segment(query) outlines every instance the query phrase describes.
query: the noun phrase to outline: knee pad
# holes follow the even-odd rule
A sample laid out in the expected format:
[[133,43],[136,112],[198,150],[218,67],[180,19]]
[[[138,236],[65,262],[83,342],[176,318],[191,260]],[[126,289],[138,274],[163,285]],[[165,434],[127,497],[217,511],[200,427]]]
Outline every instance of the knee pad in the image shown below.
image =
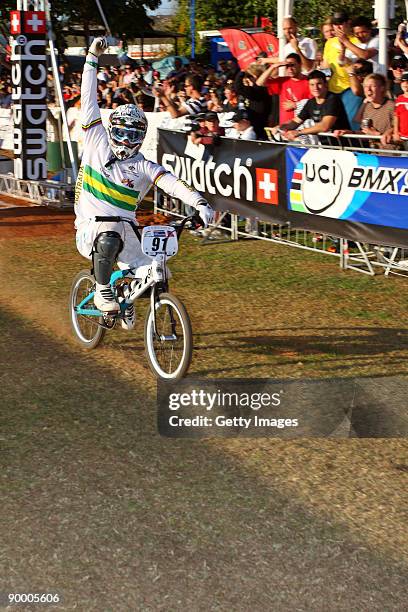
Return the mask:
[[107,231],[99,234],[96,238],[94,242],[92,255],[94,271],[96,282],[105,285],[109,283],[113,267],[117,257],[123,248],[123,241],[119,233],[114,231]]

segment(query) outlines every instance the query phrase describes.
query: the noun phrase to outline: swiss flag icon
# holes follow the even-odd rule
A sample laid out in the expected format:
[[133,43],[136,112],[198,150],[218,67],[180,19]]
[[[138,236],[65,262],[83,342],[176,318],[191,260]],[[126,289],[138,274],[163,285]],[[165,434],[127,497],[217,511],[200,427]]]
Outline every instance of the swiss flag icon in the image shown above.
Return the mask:
[[275,169],[270,169],[256,168],[256,181],[257,201],[263,203],[275,205],[278,205],[278,171]]
[[12,35],[21,33],[21,12],[19,11],[11,11],[10,14],[10,32]]
[[31,34],[41,34],[46,33],[46,26],[45,11],[26,11],[24,14],[24,33]]

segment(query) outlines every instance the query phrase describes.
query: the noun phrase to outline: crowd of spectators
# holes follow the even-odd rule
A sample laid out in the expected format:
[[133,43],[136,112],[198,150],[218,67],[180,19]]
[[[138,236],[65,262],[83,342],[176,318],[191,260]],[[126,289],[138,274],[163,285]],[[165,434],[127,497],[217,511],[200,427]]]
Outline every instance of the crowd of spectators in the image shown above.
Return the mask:
[[[235,138],[266,139],[265,127],[271,128],[268,133],[289,140],[330,131],[339,136],[352,132],[381,137],[381,146],[391,146],[407,136],[408,127],[405,115],[408,111],[408,44],[406,28],[399,26],[395,39],[390,46],[390,68],[387,80],[379,71],[378,59],[379,41],[373,23],[365,16],[356,16],[353,20],[345,12],[336,12],[321,25],[321,45],[311,38],[299,34],[297,22],[293,17],[283,19],[283,31],[287,41],[281,59],[273,57],[260,57],[243,72],[235,60],[220,61],[217,66],[203,65],[192,59],[187,66],[177,59],[174,69],[164,78],[146,62],[138,64],[131,62],[121,66],[103,67],[98,70],[98,101],[101,108],[113,109],[124,103],[137,103],[144,111],[166,111],[172,119],[187,117],[186,122],[195,133],[192,138],[196,142],[206,143],[205,133],[210,132]],[[67,64],[59,67],[59,77],[66,106],[79,106],[81,73],[68,70]],[[9,77],[3,73],[0,83],[0,108],[9,108],[11,104],[11,85]],[[56,99],[52,72],[49,71],[49,101],[52,106]]]

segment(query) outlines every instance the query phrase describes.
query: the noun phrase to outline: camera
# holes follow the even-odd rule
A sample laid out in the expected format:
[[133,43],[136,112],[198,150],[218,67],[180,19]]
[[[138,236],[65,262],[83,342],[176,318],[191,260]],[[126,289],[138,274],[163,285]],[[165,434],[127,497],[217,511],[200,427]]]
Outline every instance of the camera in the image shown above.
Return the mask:
[[200,125],[198,122],[194,121],[193,121],[189,124],[188,129],[189,127],[188,131],[191,132],[198,132],[200,129]]

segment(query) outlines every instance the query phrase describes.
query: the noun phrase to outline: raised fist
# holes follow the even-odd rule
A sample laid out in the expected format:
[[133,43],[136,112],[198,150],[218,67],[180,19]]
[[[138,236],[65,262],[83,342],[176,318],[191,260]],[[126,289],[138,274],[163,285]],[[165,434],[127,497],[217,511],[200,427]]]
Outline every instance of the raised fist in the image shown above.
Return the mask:
[[96,37],[92,42],[89,49],[89,53],[90,53],[95,56],[98,57],[103,54],[106,50],[108,46],[107,39],[104,37]]

